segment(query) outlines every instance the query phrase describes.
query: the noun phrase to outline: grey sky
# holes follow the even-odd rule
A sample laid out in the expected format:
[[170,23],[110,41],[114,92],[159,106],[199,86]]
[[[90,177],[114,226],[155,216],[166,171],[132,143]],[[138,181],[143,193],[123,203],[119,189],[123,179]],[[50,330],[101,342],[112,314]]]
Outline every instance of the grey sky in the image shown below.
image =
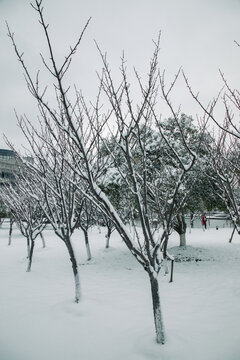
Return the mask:
[[[46,18],[50,24],[50,30],[58,60],[62,59],[69,47],[76,39],[87,19],[92,15],[92,19],[70,72],[69,80],[83,90],[88,99],[96,94],[97,80],[95,71],[101,68],[99,57],[93,39],[96,39],[102,49],[108,52],[110,62],[114,74],[117,73],[121,55],[124,48],[130,71],[135,65],[141,74],[146,72],[153,49],[152,39],[157,37],[160,29],[162,33],[161,44],[160,67],[166,70],[170,80],[182,65],[195,90],[199,90],[202,97],[206,102],[216,95],[221,86],[218,70],[220,67],[234,87],[238,87],[240,78],[239,69],[240,49],[234,44],[234,40],[240,41],[240,28],[239,24],[240,6],[240,0],[123,0],[119,1],[111,0],[70,0],[66,1],[54,0],[44,0]],[[36,108],[32,99],[26,88],[22,69],[17,61],[6,33],[5,20],[9,23],[19,47],[24,53],[25,60],[33,74],[41,67],[39,52],[44,52],[44,39],[36,14],[29,4],[29,0],[0,0],[0,98],[0,148],[6,147],[2,137],[3,132],[18,147],[25,141],[16,124],[14,109],[20,114],[26,113],[31,120],[36,123]],[[174,102],[182,105],[182,112],[194,115],[198,110],[181,84],[175,95]],[[45,78],[42,74],[43,83]]]

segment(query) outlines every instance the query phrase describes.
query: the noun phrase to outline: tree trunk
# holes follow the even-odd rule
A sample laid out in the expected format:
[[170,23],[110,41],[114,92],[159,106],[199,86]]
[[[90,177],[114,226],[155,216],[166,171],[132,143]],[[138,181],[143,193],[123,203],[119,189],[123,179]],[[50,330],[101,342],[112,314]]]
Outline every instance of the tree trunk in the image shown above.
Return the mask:
[[234,226],[231,236],[229,240],[229,243],[231,243],[233,238],[234,233],[236,229],[236,227]]
[[180,233],[180,246],[182,247],[186,247],[186,233],[182,233],[181,235]]
[[10,217],[10,222],[9,233],[9,237],[8,244],[10,247],[11,243],[12,235],[13,225],[13,221]]
[[66,245],[70,256],[70,260],[71,260],[74,277],[75,287],[75,301],[77,304],[80,300],[81,295],[80,292],[80,280],[79,275],[78,266],[75,254],[73,247],[71,243],[70,237],[64,241]]
[[87,254],[87,260],[90,261],[92,257],[91,255],[90,244],[89,246],[88,232],[87,230],[83,230],[84,234],[86,248]]
[[43,235],[41,231],[40,236],[42,240],[42,245],[44,249],[46,246],[46,244],[44,236]]
[[194,215],[195,214],[191,213],[190,218],[190,228],[193,228],[194,226]]
[[104,247],[109,248],[109,245],[111,233],[111,229],[109,227],[106,235],[106,246]]
[[[35,241],[31,239],[31,243],[28,259],[28,263],[27,272],[30,272],[31,271],[31,267],[32,263],[33,253],[35,242]],[[28,242],[29,244],[29,240],[28,238]]]
[[167,251],[169,236],[168,232],[165,229],[163,236],[162,234],[161,243],[161,249],[163,256],[164,259],[167,258]]
[[160,344],[164,344],[165,342],[165,333],[162,314],[161,309],[160,300],[159,287],[157,275],[156,273],[149,272],[148,274],[150,279],[151,289],[152,298],[153,310],[154,319],[156,335],[156,342]]
[[163,257],[164,271],[165,275],[169,273],[168,265],[168,261],[166,256],[164,259]]
[[27,237],[27,259],[31,258],[30,257],[30,250],[31,252],[29,237]]
[[180,216],[180,214],[177,215],[176,220],[176,221],[173,226],[174,230],[179,234],[180,238],[180,246],[182,247],[186,247],[186,227],[187,229],[185,218],[183,212]]
[[172,258],[171,263],[171,269],[170,280],[169,281],[170,283],[173,282],[173,271],[174,265],[174,261]]

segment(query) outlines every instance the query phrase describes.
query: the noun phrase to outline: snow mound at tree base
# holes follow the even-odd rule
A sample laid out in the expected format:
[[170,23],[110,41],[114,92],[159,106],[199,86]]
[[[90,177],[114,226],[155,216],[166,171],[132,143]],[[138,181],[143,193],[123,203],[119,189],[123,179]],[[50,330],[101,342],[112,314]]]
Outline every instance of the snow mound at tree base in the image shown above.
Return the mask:
[[202,261],[211,261],[215,259],[212,256],[212,255],[208,249],[196,247],[188,246],[184,247],[176,246],[169,249],[169,253],[174,256],[174,258],[176,262],[189,262],[193,261],[197,262]]

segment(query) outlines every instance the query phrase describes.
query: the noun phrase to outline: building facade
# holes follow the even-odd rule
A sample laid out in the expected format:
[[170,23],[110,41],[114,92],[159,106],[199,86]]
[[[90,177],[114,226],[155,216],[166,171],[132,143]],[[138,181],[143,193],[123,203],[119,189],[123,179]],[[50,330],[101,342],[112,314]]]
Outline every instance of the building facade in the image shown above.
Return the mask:
[[21,162],[17,156],[16,155],[14,151],[6,149],[0,149],[0,185],[4,184],[5,183],[14,183],[14,173],[16,173],[19,171],[19,167],[21,167]]
[[4,183],[14,182],[14,173],[17,171],[18,167],[18,163],[16,155],[12,150],[2,149],[0,149],[0,185]]

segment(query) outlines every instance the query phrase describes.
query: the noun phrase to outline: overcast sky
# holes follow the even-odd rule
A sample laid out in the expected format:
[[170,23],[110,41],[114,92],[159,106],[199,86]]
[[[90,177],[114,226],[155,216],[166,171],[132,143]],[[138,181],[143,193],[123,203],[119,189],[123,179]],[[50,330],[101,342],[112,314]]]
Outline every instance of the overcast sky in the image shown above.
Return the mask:
[[[206,102],[216,95],[222,84],[217,70],[221,68],[233,86],[240,88],[240,73],[239,69],[240,57],[240,49],[235,45],[234,40],[240,41],[240,0],[123,0],[119,1],[111,0],[43,0],[45,13],[57,58],[61,61],[69,48],[76,40],[88,18],[93,17],[71,68],[69,80],[83,90],[88,98],[95,97],[97,85],[96,70],[101,70],[101,65],[94,41],[98,42],[103,51],[107,51],[113,74],[117,74],[121,54],[124,49],[130,71],[134,65],[142,73],[146,72],[153,49],[152,39],[156,38],[161,29],[161,43],[160,66],[167,71],[167,77],[170,81],[181,65],[183,67],[194,89],[200,92],[200,96]],[[20,50],[24,52],[24,59],[33,75],[41,66],[39,52],[45,53],[43,34],[36,14],[30,5],[28,0],[0,0],[0,144],[0,148],[6,148],[3,138],[3,133],[18,147],[25,142],[18,127],[14,112],[14,107],[19,114],[25,114],[35,123],[37,111],[34,102],[26,88],[22,70],[15,56],[9,39],[6,34],[6,20],[15,34],[15,38]],[[186,91],[185,87],[180,87],[174,99],[174,103],[182,106],[182,112],[194,116],[198,110]],[[43,73],[41,78],[44,83],[45,78]]]

